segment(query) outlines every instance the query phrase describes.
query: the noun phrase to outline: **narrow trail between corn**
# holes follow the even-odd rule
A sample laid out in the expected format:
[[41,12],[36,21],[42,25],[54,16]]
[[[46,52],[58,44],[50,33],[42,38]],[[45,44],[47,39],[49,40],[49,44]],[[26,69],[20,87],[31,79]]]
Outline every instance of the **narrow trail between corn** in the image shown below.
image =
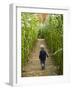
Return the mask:
[[[22,76],[24,77],[37,76],[56,76],[57,74],[57,68],[54,63],[54,60],[51,56],[51,52],[48,50],[44,39],[38,39],[35,46],[34,47],[34,48],[30,56],[30,58],[28,62],[24,67],[23,65],[23,70],[25,71],[22,71]],[[42,43],[45,47],[45,49],[49,56],[50,57],[46,58],[45,70],[41,70],[41,67],[39,57],[40,46]]]

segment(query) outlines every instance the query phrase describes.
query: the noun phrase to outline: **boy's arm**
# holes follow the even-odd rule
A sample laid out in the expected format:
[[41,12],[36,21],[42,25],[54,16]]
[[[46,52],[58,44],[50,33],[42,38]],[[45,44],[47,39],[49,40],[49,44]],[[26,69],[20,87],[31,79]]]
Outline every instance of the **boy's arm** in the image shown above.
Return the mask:
[[40,58],[40,52],[39,54],[39,60]]
[[39,60],[40,58],[40,53],[39,55]]

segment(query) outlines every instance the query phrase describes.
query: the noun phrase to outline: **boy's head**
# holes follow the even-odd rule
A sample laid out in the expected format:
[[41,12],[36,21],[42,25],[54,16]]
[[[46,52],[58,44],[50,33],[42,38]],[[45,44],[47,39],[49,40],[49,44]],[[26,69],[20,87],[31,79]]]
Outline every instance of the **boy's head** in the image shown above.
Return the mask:
[[43,49],[44,49],[44,45],[40,45],[40,48]]

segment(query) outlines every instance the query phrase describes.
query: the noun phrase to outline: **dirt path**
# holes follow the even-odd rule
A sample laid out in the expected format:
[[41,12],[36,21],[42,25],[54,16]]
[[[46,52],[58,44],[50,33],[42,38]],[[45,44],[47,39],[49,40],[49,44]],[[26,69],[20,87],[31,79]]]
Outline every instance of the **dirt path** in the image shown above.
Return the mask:
[[[47,50],[46,44],[44,39],[38,39],[35,47],[31,54],[30,60],[29,61],[27,65],[23,67],[24,72],[23,70],[22,75],[22,76],[26,77],[24,76],[48,76],[57,75],[56,72],[56,66],[54,64],[54,59],[53,61],[52,57],[50,57],[51,52],[50,54],[49,50]],[[40,62],[39,57],[40,46],[42,43],[45,47],[45,51],[46,50],[49,56],[46,60],[46,66],[45,70],[41,70]]]

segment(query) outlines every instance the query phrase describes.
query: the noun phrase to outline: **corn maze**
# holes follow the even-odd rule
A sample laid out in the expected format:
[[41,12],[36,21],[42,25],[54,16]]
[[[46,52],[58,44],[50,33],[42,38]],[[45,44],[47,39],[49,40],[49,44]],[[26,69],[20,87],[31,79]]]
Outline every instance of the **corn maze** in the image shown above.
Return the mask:
[[38,39],[45,39],[45,42],[47,46],[47,49],[52,53],[51,56],[54,60],[54,64],[56,65],[57,69],[57,75],[63,75],[63,15],[61,14],[42,14],[26,13],[22,12],[21,15],[21,59],[22,63],[21,61],[22,68],[21,66],[23,72],[23,68],[26,64],[27,66],[28,60],[29,62],[30,55],[35,46]]

